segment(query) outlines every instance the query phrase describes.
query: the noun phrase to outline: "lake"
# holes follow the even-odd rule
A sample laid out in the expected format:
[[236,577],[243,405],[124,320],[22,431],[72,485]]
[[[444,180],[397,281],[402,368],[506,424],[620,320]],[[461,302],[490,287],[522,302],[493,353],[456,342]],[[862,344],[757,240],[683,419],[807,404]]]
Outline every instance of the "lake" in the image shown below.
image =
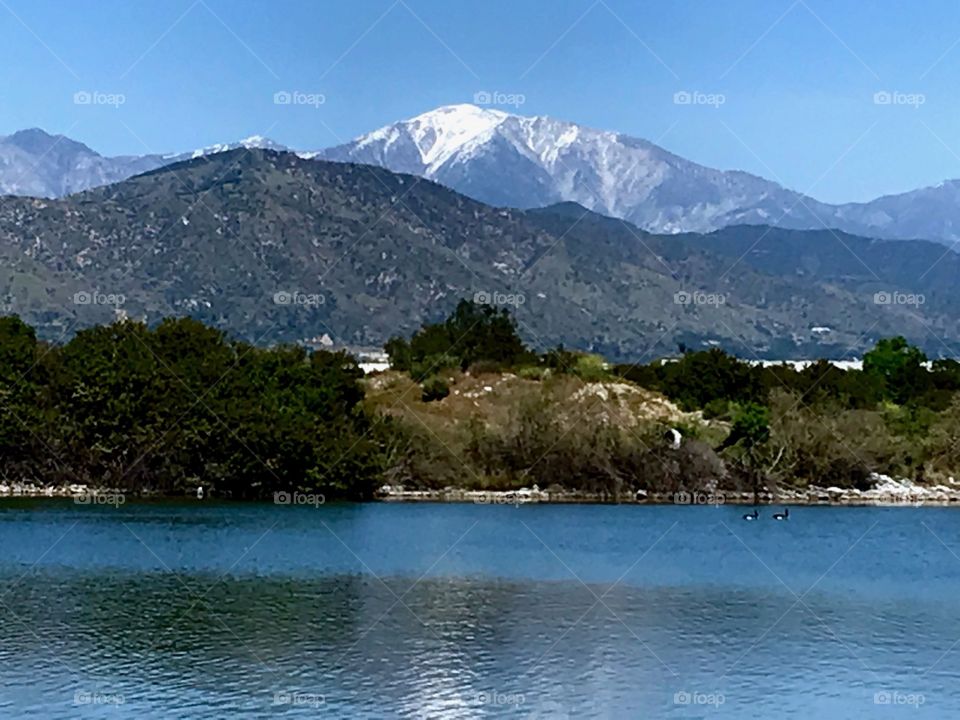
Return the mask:
[[0,716],[14,718],[239,718],[286,717],[387,718],[789,718],[960,717],[960,513],[940,508],[793,508],[788,522],[774,522],[767,507],[758,523],[740,520],[745,508],[572,505],[336,504],[314,507],[188,502],[85,506],[66,501],[9,500],[0,504],[0,676]]

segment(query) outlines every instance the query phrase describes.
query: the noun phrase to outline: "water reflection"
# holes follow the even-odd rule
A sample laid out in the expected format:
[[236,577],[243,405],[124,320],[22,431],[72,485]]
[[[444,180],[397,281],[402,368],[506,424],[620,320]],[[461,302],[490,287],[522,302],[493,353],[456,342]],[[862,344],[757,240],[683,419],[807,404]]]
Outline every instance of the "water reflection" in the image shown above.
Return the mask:
[[[554,516],[491,514],[438,566],[443,537],[448,548],[465,530],[461,508],[414,512],[432,525],[397,553],[412,518],[390,510],[336,510],[321,516],[288,515],[274,509],[182,511],[151,507],[121,515],[89,514],[51,551],[71,511],[58,507],[0,513],[0,543],[10,550],[0,568],[0,713],[5,717],[57,718],[122,716],[141,718],[304,717],[561,717],[666,718],[876,717],[881,704],[904,705],[915,715],[940,718],[960,715],[960,699],[950,690],[959,676],[952,646],[960,636],[960,623],[944,587],[956,587],[957,574],[947,561],[931,566],[890,542],[899,537],[925,549],[927,533],[907,516],[891,516],[851,551],[839,577],[804,592],[859,534],[830,515],[812,515],[778,551],[785,535],[749,536],[750,552],[720,526],[680,525],[619,584],[614,583],[673,521],[668,510],[642,516],[650,522],[629,524],[596,510],[576,517],[577,536],[564,535]],[[936,531],[949,533],[948,516],[925,516]],[[833,557],[817,556],[799,543],[839,549]],[[885,562],[891,581],[881,586],[872,568]],[[396,540],[375,551],[380,536]],[[869,513],[847,522],[875,522]],[[555,548],[553,557],[531,532]],[[394,572],[371,574],[365,564]],[[809,566],[790,571],[804,557]]]

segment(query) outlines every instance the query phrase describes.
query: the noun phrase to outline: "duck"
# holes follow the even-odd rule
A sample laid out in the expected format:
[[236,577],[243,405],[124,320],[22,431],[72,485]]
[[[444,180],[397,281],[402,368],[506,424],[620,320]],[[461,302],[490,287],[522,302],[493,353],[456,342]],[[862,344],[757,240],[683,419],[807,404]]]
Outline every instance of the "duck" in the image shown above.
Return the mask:
[[198,500],[202,500],[204,497],[204,491],[203,486],[198,486],[196,492],[196,496]]
[[776,513],[773,515],[773,519],[778,521],[785,520],[789,520],[789,509],[785,507],[783,513]]
[[759,519],[759,513],[756,507],[752,513],[744,514],[741,518],[746,521],[751,521]]

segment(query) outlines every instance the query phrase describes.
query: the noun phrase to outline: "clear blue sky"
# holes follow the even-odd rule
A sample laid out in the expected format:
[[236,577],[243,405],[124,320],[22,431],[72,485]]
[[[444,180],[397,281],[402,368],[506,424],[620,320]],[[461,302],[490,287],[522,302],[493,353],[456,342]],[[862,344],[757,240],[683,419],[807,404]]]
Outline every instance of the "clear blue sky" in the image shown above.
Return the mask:
[[[0,134],[35,126],[74,137],[107,154],[179,151],[259,133],[303,150],[323,147],[440,105],[470,101],[478,90],[524,94],[523,114],[545,114],[647,138],[676,153],[709,166],[751,171],[828,201],[863,200],[960,176],[960,3],[943,1],[866,3],[861,0],[802,0],[624,2],[620,0],[401,0],[163,0],[0,0]],[[322,107],[274,105],[273,94],[282,89],[324,95]],[[123,94],[123,106],[74,104],[77,91]],[[674,104],[677,91],[723,94],[723,106]],[[875,104],[875,92],[923,94],[919,107],[904,96],[890,104]]]

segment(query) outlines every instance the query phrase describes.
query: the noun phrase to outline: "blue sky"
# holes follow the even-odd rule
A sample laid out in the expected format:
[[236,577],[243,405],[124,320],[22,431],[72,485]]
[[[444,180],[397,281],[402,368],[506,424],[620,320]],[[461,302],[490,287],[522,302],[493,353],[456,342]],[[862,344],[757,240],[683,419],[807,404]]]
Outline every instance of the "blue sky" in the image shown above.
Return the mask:
[[[180,151],[260,133],[303,150],[324,147],[443,104],[468,102],[481,90],[524,95],[521,114],[546,114],[645,138],[708,166],[753,172],[830,202],[864,200],[960,176],[960,4],[933,0],[922,3],[807,0],[624,2],[617,0],[489,0],[351,0],[342,2],[285,0],[77,0],[0,0],[0,134],[35,126],[74,137],[107,154]],[[278,90],[324,96],[323,105],[276,105],[272,99]],[[123,97],[123,104],[75,104],[74,94],[83,91]],[[676,104],[677,92],[722,96],[722,104]]]

